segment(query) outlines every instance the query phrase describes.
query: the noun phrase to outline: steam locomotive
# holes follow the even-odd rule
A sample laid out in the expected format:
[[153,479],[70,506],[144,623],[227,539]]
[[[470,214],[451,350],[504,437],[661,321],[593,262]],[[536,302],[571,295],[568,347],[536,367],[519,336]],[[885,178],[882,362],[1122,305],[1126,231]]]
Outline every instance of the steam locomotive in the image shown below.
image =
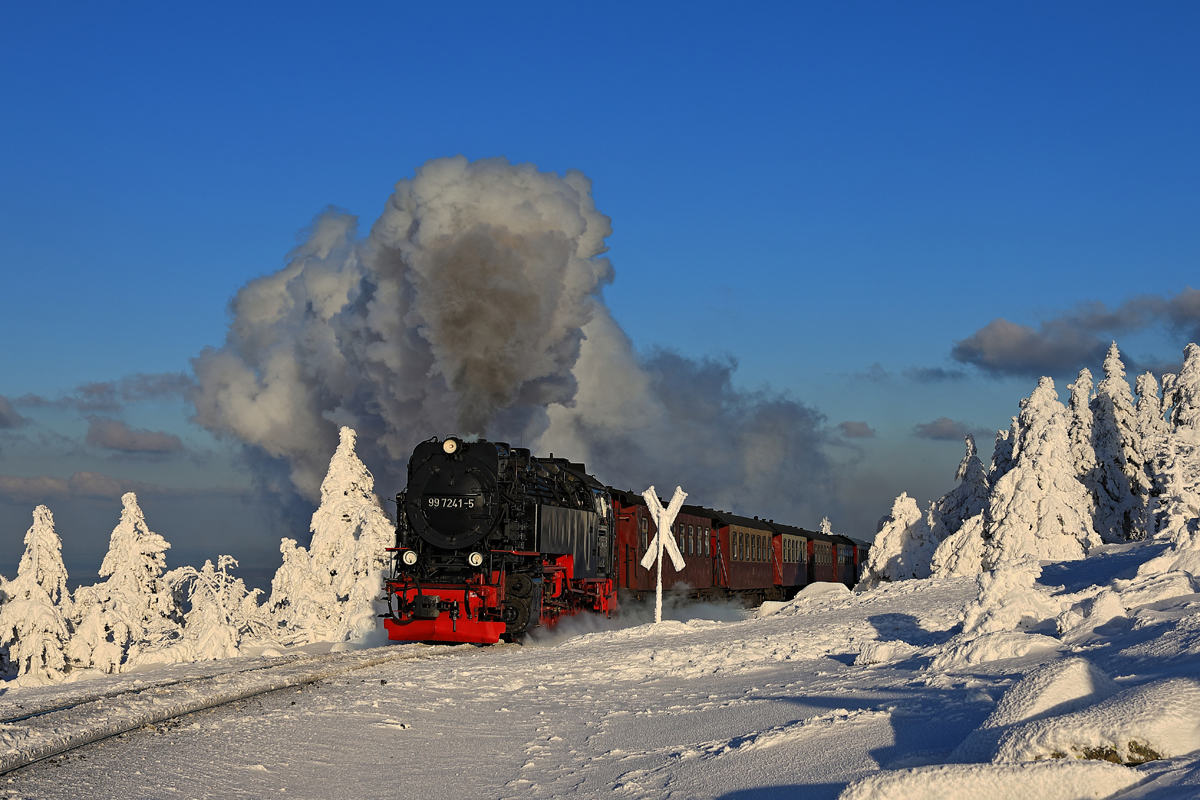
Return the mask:
[[[506,443],[450,437],[420,442],[409,461],[407,487],[397,495],[397,530],[392,573],[386,582],[388,609],[383,621],[390,639],[404,641],[490,643],[522,640],[528,630],[583,611],[611,615],[619,610],[618,596],[637,599],[655,590],[655,573],[639,565],[656,530],[642,496],[609,488],[587,473],[584,465],[561,458],[540,458]],[[868,544],[698,506],[684,506],[672,528],[686,563],[684,571],[663,570],[664,588],[702,597],[738,596],[750,603],[790,597],[811,581],[857,582]]]

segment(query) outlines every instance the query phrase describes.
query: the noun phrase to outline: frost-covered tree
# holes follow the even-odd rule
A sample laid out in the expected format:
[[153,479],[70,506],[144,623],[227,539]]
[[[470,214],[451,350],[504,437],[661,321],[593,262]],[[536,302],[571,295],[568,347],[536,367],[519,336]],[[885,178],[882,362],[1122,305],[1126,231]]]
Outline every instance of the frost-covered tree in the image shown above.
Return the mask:
[[[1183,428],[1200,431],[1200,346],[1190,342],[1184,349],[1184,361],[1182,369],[1176,379],[1171,382],[1172,422],[1176,429]],[[1167,383],[1164,375],[1164,390]]]
[[98,574],[107,580],[90,587],[82,587],[76,594],[87,601],[77,603],[76,633],[68,652],[76,666],[96,668],[106,672],[117,671],[121,665],[137,657],[141,652],[166,646],[179,636],[179,610],[172,588],[165,578],[165,553],[170,547],[163,537],[149,529],[134,492],[123,495],[121,517],[110,538],[110,545]]
[[868,555],[867,570],[862,582],[865,586],[874,586],[880,582],[929,577],[931,559],[945,529],[932,502],[926,515],[922,515],[914,499],[903,493],[895,501],[891,513],[880,521],[879,529]]
[[311,521],[312,538],[308,551],[286,540],[281,547],[285,560],[272,584],[273,591],[269,603],[278,623],[286,629],[304,628],[310,640],[346,640],[360,637],[375,629],[384,573],[389,564],[386,549],[394,543],[394,525],[375,498],[373,477],[355,453],[355,431],[343,426],[339,444],[321,488],[321,503]]
[[1171,429],[1165,418],[1165,409],[1159,393],[1159,383],[1151,373],[1147,372],[1136,378],[1137,400],[1135,410],[1139,437],[1144,460],[1145,481],[1148,488],[1143,508],[1143,518],[1147,535],[1154,535],[1159,526],[1164,479],[1160,467],[1168,449]]
[[[965,437],[966,451],[954,475],[959,485],[930,505],[922,516],[915,501],[904,493],[896,500],[891,515],[881,520],[879,532],[868,557],[866,585],[873,585],[879,581],[927,577],[935,571],[941,574],[948,569],[947,562],[953,562],[953,570],[965,570],[965,575],[979,572],[982,543],[982,511],[987,505],[989,485],[988,475],[979,459],[973,435]],[[978,523],[967,536],[957,536],[966,521],[979,516]],[[958,553],[959,549],[973,550],[976,554]]]
[[1116,342],[1109,349],[1104,364],[1105,377],[1096,388],[1096,395],[1091,404],[1093,419],[1092,441],[1095,459],[1095,468],[1086,484],[1090,490],[1095,503],[1095,528],[1105,542],[1116,542],[1146,537],[1145,505],[1150,486],[1146,475],[1133,399]]
[[988,538],[982,566],[990,570],[1001,562],[1033,556],[1045,559],[1066,560],[1083,558],[1092,546],[1101,543],[1090,521],[1090,501],[1083,485],[1075,475],[1067,431],[1066,410],[1058,400],[1052,379],[1044,376],[1030,397],[1022,402],[1011,468],[993,484],[987,514]]
[[1018,439],[1019,427],[1019,417],[1013,416],[1009,430],[998,430],[994,445],[993,455],[989,469],[988,476],[989,485],[992,486],[1012,468],[1014,457],[1014,448]]
[[204,660],[236,657],[244,639],[261,637],[266,631],[266,625],[256,600],[261,590],[247,591],[243,581],[229,574],[228,569],[239,564],[232,556],[220,555],[216,566],[208,559],[199,571],[189,566],[174,570],[167,576],[179,586],[185,587],[190,607],[184,618],[182,641],[165,651],[172,660]]
[[959,530],[945,538],[937,547],[931,559],[931,574],[938,577],[954,577],[975,575],[981,572],[986,542],[984,536],[986,529],[985,512],[981,511],[964,521]]
[[1135,407],[1135,413],[1139,435],[1143,442],[1160,438],[1168,432],[1169,428],[1165,420],[1165,411],[1159,392],[1159,384],[1152,373],[1147,372],[1137,377],[1136,382],[1137,401]]
[[974,437],[968,434],[965,438],[966,451],[954,475],[958,485],[935,503],[947,535],[952,535],[958,531],[966,520],[976,515],[986,507],[990,489],[988,473],[978,456],[976,443]]
[[1077,466],[1077,474],[1082,475],[1089,473],[1094,466],[1095,457],[1092,445],[1093,415],[1090,405],[1094,387],[1091,371],[1084,367],[1078,374],[1076,381],[1068,386],[1071,393],[1068,405],[1068,430],[1072,456]]
[[1071,454],[1076,474],[1090,491],[1096,467],[1096,458],[1092,441],[1093,437],[1094,421],[1093,413],[1090,405],[1094,387],[1092,373],[1085,368],[1080,370],[1075,382],[1068,386],[1071,392],[1068,404],[1068,434]]
[[19,684],[36,685],[62,680],[67,667],[64,652],[70,637],[67,620],[72,602],[66,586],[67,574],[61,555],[61,542],[55,530],[52,513],[46,506],[40,505],[33,511],[33,523],[25,537],[26,550],[19,564],[17,578],[4,587],[9,600],[0,608],[0,646],[7,648],[11,665],[15,670]]
[[307,550],[292,539],[284,538],[281,543],[282,563],[272,580],[272,591],[266,606],[274,621],[279,634],[285,639],[293,639],[310,643],[332,637],[331,615],[337,604],[337,598],[330,583],[323,575],[315,573]]
[[1185,347],[1183,368],[1178,376],[1164,375],[1164,396],[1173,405],[1171,416],[1173,428],[1155,456],[1155,489],[1158,493],[1156,526],[1157,536],[1175,538],[1200,529],[1200,347],[1192,342]]
[[[989,474],[978,457],[973,435],[966,436],[966,451],[955,475],[960,484],[936,503],[947,535],[938,544],[931,558],[931,574],[944,577],[976,574],[980,571],[984,544],[985,518],[990,492]],[[1002,439],[1012,449],[1006,432],[998,432],[998,446]]]

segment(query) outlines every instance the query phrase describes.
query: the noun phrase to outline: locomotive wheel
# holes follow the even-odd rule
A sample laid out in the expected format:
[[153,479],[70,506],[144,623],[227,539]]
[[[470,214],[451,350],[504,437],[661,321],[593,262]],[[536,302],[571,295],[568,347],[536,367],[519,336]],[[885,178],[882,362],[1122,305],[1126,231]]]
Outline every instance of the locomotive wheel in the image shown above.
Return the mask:
[[528,600],[517,598],[513,598],[505,601],[503,615],[506,626],[506,634],[513,636],[523,635],[530,619],[530,605]]
[[[510,595],[514,597],[525,598],[531,597],[533,590],[533,584],[532,580],[528,575],[520,573],[514,573],[508,575],[506,579],[506,595]],[[528,615],[528,608],[526,612],[526,618]]]

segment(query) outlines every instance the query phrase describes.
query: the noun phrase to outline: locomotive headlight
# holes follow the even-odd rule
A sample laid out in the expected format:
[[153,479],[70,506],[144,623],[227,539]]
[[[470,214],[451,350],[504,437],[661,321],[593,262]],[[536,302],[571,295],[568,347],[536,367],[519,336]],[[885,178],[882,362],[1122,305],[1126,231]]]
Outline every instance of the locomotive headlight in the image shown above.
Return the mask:
[[413,566],[417,563],[418,557],[417,553],[412,550],[408,550],[403,553],[402,558],[403,563],[409,566]]
[[453,438],[447,438],[443,443],[443,449],[446,454],[453,454],[459,449],[459,441]]
[[467,560],[469,565],[476,568],[482,565],[484,558],[482,553],[476,551],[470,553]]

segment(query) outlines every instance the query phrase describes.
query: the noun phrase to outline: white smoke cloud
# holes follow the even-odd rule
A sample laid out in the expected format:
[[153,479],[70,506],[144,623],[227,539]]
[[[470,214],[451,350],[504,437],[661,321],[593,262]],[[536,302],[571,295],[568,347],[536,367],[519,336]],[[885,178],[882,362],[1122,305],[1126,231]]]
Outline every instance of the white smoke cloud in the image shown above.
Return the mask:
[[642,360],[603,303],[602,288],[614,278],[604,242],[611,232],[610,219],[595,209],[589,179],[574,170],[562,176],[495,158],[472,162],[460,157],[430,161],[398,185],[367,236],[359,240],[354,217],[331,210],[318,217],[284,269],[246,284],[230,304],[233,318],[224,347],[206,349],[193,362],[198,384],[192,395],[197,421],[215,433],[242,441],[264,487],[315,497],[342,424],[357,430],[360,455],[386,486],[401,486],[405,461],[418,441],[446,433],[477,434],[584,461],[603,479],[634,485],[673,481],[706,492],[705,500],[748,509],[760,498],[777,507],[796,507],[799,495],[822,495],[828,479],[821,450],[823,417],[784,396],[739,393],[732,385],[733,363],[695,362],[664,352]]

